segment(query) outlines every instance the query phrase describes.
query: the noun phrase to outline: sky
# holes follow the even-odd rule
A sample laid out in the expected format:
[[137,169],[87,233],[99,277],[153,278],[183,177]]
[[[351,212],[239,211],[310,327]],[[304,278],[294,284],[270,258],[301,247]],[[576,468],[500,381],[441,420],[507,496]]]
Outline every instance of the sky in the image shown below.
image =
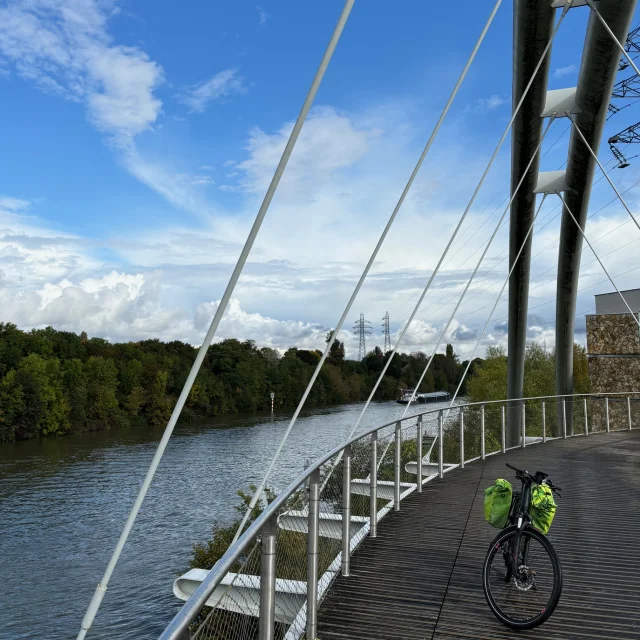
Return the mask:
[[[156,338],[200,344],[245,240],[342,7],[341,0],[307,3],[284,0],[170,3],[147,0],[3,0],[0,7],[0,320],[27,329],[47,326],[122,341]],[[326,331],[334,327],[493,6],[493,0],[462,0],[455,5],[407,0],[392,6],[381,0],[358,1],[355,6],[218,333],[218,338],[254,339],[260,346],[322,348]],[[395,343],[473,191],[510,117],[512,2],[505,1],[351,312],[342,337],[352,357],[358,350],[351,326],[362,312],[374,328],[366,346],[382,345],[382,318],[388,310]],[[506,204],[510,144],[508,138],[450,253],[401,344],[400,351],[433,350]],[[604,179],[593,190],[587,234],[620,289],[638,287],[640,235]],[[543,205],[534,238],[528,338],[553,347],[559,209],[551,196]],[[442,343],[451,342],[463,358],[472,352],[506,276],[506,227],[500,229]],[[586,7],[571,9],[553,44],[549,88],[566,88],[576,84],[589,11]],[[595,310],[593,295],[614,289],[586,246],[583,250],[576,339],[584,343],[584,314]],[[543,145],[542,170],[559,170],[567,158],[568,120],[557,119]],[[633,211],[638,209],[639,158],[624,170],[615,169],[605,142],[599,154]],[[506,342],[506,294],[478,349]],[[607,122],[604,139],[640,119],[640,106],[620,101],[626,107]]]

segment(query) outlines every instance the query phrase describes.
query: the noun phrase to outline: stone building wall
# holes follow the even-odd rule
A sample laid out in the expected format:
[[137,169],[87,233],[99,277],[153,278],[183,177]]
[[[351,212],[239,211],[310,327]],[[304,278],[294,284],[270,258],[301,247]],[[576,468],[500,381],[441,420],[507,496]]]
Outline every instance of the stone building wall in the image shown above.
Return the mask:
[[619,357],[593,356],[589,355],[588,362],[591,393],[596,393],[636,391],[640,391],[640,357]]
[[[640,330],[634,318],[627,314],[603,314],[586,316],[588,362],[591,394],[640,391]],[[606,430],[606,405],[608,408],[610,429],[628,428],[630,419],[635,427],[640,421],[640,401],[635,393],[629,406],[626,397],[610,397],[606,402],[604,398],[589,398],[588,407],[590,428],[595,431]]]
[[640,355],[640,332],[637,322],[628,314],[617,314],[613,315],[588,315],[586,319],[587,339],[587,347],[589,355],[626,355],[635,354]]

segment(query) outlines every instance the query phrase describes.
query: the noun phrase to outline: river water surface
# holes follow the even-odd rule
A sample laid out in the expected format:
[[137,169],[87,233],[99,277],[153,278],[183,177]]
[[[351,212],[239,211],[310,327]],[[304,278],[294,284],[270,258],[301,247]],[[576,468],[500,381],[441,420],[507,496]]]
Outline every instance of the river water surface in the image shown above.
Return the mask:
[[[75,638],[84,612],[112,552],[161,435],[161,430],[130,429],[0,445],[0,640],[34,639],[58,640]],[[229,522],[234,516],[233,506],[239,501],[234,492],[260,481],[290,417],[284,413],[274,416],[224,417],[199,425],[186,425],[177,427],[117,567],[88,639],[155,640],[180,607],[171,590],[173,580],[187,566],[192,544],[209,536],[213,521]],[[297,421],[269,485],[283,489],[302,469],[306,458],[314,459],[336,446],[347,436],[362,407],[361,403],[306,413]],[[398,418],[405,408],[395,403],[371,404],[361,429]]]

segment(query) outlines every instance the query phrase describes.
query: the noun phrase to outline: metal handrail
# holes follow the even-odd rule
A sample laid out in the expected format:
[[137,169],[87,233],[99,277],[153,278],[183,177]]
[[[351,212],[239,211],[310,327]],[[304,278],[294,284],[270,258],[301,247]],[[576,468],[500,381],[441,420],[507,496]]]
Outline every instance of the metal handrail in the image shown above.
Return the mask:
[[349,446],[385,428],[409,421],[450,410],[462,410],[468,407],[509,404],[535,400],[593,398],[640,395],[639,391],[538,396],[469,403],[444,408],[440,407],[424,411],[372,427],[344,442],[327,453],[309,466],[280,493],[248,527],[236,542],[231,545],[192,594],[160,636],[158,640],[181,640],[185,632],[204,606],[216,587],[220,584],[227,573],[231,571],[233,564],[264,527],[268,526],[272,519],[294,493],[312,476],[318,473],[322,466],[344,451]]

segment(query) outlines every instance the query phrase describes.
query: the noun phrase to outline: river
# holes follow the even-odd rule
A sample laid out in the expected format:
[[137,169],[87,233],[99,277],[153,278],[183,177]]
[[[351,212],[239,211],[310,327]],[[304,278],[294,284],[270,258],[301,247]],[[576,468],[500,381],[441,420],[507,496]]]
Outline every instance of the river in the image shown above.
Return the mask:
[[[0,445],[0,639],[68,640],[76,637],[83,614],[111,554],[160,437],[162,430],[128,429]],[[196,425],[181,425],[176,429],[109,586],[109,588],[88,639],[155,640],[180,606],[171,591],[172,582],[188,563],[192,544],[209,536],[213,521],[229,522],[234,517],[235,491],[259,482],[290,418],[289,414],[223,417]],[[280,458],[270,486],[281,489],[303,469],[305,458],[313,459],[344,440],[362,407],[361,403],[308,412],[299,418]],[[392,420],[405,409],[393,402],[370,405],[363,428]]]

